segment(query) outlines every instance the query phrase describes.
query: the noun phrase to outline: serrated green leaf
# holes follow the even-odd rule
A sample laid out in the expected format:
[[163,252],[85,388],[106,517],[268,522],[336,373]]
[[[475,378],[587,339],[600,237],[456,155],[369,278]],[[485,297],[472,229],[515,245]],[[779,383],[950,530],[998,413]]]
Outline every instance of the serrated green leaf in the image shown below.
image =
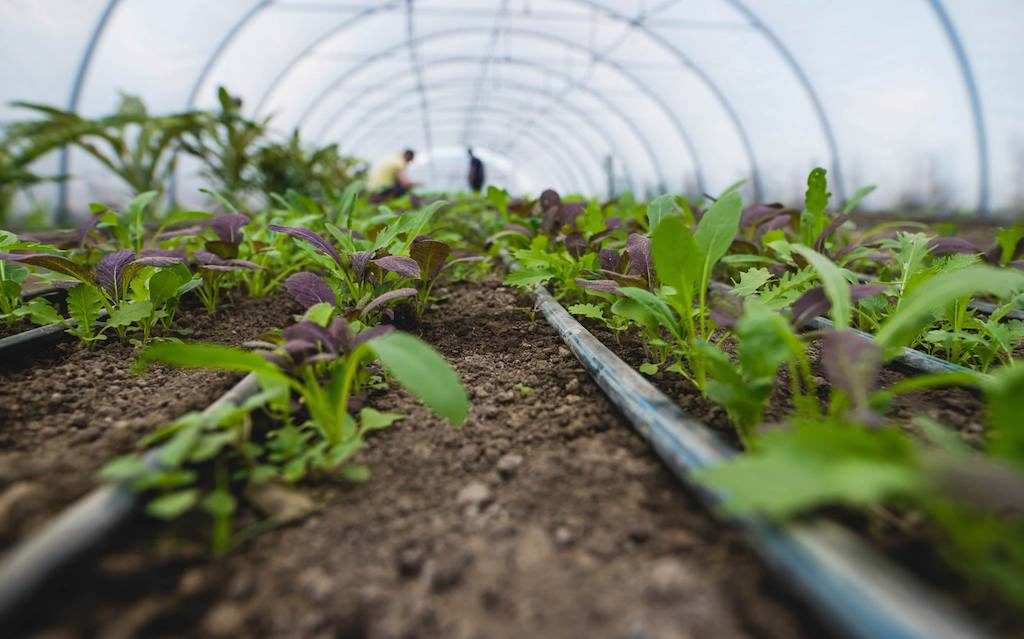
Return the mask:
[[807,183],[807,189],[805,193],[805,207],[801,217],[801,236],[804,244],[811,246],[827,225],[826,211],[831,194],[827,190],[827,173],[825,169],[819,167],[812,170],[808,176]]
[[363,186],[362,181],[356,180],[347,186],[338,200],[339,204],[338,211],[335,219],[342,227],[349,228],[351,225],[351,216]]
[[76,286],[68,291],[67,304],[69,314],[76,324],[76,334],[86,339],[92,336],[92,327],[98,318],[101,304],[101,295],[94,287],[83,283]]
[[47,325],[57,323],[63,321],[63,317],[59,313],[55,307],[47,300],[41,297],[37,297],[29,301],[25,306],[29,313],[33,323],[39,325]]
[[610,309],[613,315],[624,318],[637,324],[648,334],[653,334],[657,332],[659,322],[652,312],[643,305],[633,299],[627,298],[620,298],[613,303]]
[[225,447],[233,443],[237,438],[235,431],[226,431],[228,432],[203,434],[198,440],[188,456],[188,461],[194,463],[200,463],[211,459],[218,455]]
[[508,208],[509,195],[505,190],[492,185],[489,185],[486,192],[486,199],[504,216],[508,215]]
[[658,365],[649,362],[645,362],[638,367],[638,371],[646,375],[656,375],[659,369]]
[[1024,272],[981,265],[972,265],[960,271],[942,273],[929,279],[916,288],[901,303],[899,309],[884,322],[876,333],[875,339],[884,348],[892,352],[899,347],[908,345],[933,319],[936,314],[961,297],[980,294],[990,294],[1000,298],[1024,289]]
[[1024,239],[1024,225],[1019,224],[1007,228],[999,229],[996,233],[996,240],[1000,248],[1000,265],[1004,266],[1012,259],[1017,246],[1021,239]]
[[205,211],[176,211],[163,219],[157,230],[157,236],[167,228],[173,226],[190,222],[204,221],[214,218],[213,214]]
[[734,284],[733,292],[742,297],[748,297],[755,294],[758,290],[772,279],[773,275],[767,268],[751,268],[741,273],[739,282]]
[[545,271],[526,269],[517,269],[507,275],[503,283],[510,286],[514,286],[522,288],[531,288],[539,284],[542,284],[555,277],[555,274],[549,271]]
[[570,305],[567,310],[572,314],[578,316],[587,317],[593,319],[600,320],[604,320],[603,309],[595,304],[583,303]]
[[601,207],[596,201],[592,200],[588,202],[584,212],[577,220],[580,231],[589,236],[600,232],[605,229],[606,224]]

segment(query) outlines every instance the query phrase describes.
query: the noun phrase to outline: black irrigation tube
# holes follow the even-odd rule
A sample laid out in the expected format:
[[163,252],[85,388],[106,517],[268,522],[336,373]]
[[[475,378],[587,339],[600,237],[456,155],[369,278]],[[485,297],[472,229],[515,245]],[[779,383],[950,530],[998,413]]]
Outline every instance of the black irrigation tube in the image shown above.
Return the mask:
[[[826,521],[777,527],[755,518],[733,519],[744,531],[751,544],[768,564],[782,574],[823,617],[849,636],[867,638],[962,638],[986,635],[941,597],[933,593],[874,552],[844,528]],[[736,454],[704,424],[686,415],[676,404],[612,352],[577,321],[541,286],[535,292],[536,306],[615,405],[649,443],[674,474],[686,485],[695,488],[711,507],[719,503],[720,496],[692,482],[691,472],[714,466]]]
[[[139,502],[139,495],[127,485],[104,485],[93,490],[60,513],[43,531],[18,544],[0,560],[0,619],[12,619],[19,611],[19,606],[56,574],[74,560],[97,547],[136,513]],[[206,408],[202,414],[207,415],[227,404],[238,405],[259,391],[260,385],[255,375],[249,374]],[[159,448],[147,454],[149,464],[158,464]]]
[[[36,349],[70,338],[70,334],[64,331],[70,326],[69,319],[56,323],[37,327],[9,336],[0,339],[0,362],[6,363],[13,362],[18,358]],[[103,319],[108,315],[106,309],[101,309],[97,317]]]
[[67,334],[63,331],[68,327],[64,322],[51,324],[37,327],[0,339],[0,361],[5,363],[14,361],[17,357],[33,349],[59,341],[66,338]]
[[[68,325],[67,320],[61,322],[32,328],[0,339],[0,362],[8,363],[30,350],[59,341],[69,336],[63,332]],[[52,301],[63,301],[66,295],[66,290],[58,286],[49,286],[23,294],[22,299],[26,301],[40,297],[48,298]],[[100,317],[106,317],[106,311],[102,310]]]

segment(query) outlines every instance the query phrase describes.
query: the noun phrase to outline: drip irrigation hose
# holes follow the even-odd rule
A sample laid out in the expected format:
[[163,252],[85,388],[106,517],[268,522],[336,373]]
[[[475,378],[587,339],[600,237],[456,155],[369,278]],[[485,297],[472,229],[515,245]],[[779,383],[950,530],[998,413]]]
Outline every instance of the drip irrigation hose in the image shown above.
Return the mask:
[[[65,337],[62,333],[68,325],[68,320],[56,323],[37,327],[12,335],[0,339],[0,362],[5,363],[12,362],[19,355],[33,348],[58,341]],[[22,294],[23,301],[27,302],[38,297],[51,298],[51,301],[63,303],[67,290],[59,286],[46,286]],[[106,311],[102,309],[100,317],[106,317]]]
[[[901,368],[924,373],[967,372],[978,372],[963,366],[909,347],[903,347],[899,355],[892,358],[889,363]],[[822,317],[816,317],[809,322],[810,327],[816,330],[824,330],[833,328],[832,320]],[[873,337],[868,333],[852,328],[848,330],[864,341],[873,341]]]
[[[984,315],[992,315],[997,308],[996,304],[977,300],[973,300],[968,304],[968,308]],[[1024,320],[1024,311],[1020,310],[1010,310],[1003,316],[1001,321],[1010,320]]]
[[[8,363],[13,361],[19,356],[33,349],[69,338],[70,334],[64,331],[70,326],[70,319],[59,322],[37,327],[0,339],[0,363]],[[98,320],[107,317],[107,309],[101,309],[97,316]]]
[[[0,620],[6,620],[15,616],[20,606],[52,577],[76,558],[97,547],[113,532],[137,511],[139,495],[127,485],[105,485],[94,489],[64,510],[38,534],[18,544],[0,560]],[[260,385],[255,375],[250,373],[205,409],[202,414],[207,415],[227,404],[238,405],[259,391]],[[161,448],[147,454],[147,463],[156,464]]]
[[66,325],[62,322],[37,327],[0,339],[0,361],[6,362],[13,361],[14,357],[34,347],[53,342],[59,341],[63,336]]
[[[996,304],[979,300],[970,300],[967,305],[969,309],[983,315],[992,315],[997,308]],[[1009,310],[999,321],[1012,320],[1024,320],[1024,310]],[[854,272],[854,274],[859,281],[863,283],[869,283],[873,282],[873,278],[865,273]]]
[[[946,601],[923,587],[838,525],[826,521],[777,527],[755,518],[733,519],[745,532],[751,544],[771,567],[783,574],[823,617],[849,636],[865,638],[948,639],[986,636]],[[681,481],[698,491],[712,507],[720,502],[722,497],[691,481],[691,472],[720,464],[734,454],[706,425],[688,416],[671,400],[611,351],[579,323],[541,286],[535,292],[536,306],[615,405]]]
[[[49,285],[28,291],[22,293],[22,299],[26,302],[39,297],[49,298],[53,296],[62,300],[66,295],[67,288],[57,285]],[[73,285],[73,282],[68,283]]]
[[[897,356],[885,365],[893,365],[906,371],[929,373],[958,372],[977,372],[969,368],[909,347],[903,347]],[[814,318],[807,323],[812,330],[828,330],[833,328],[833,322],[827,318],[820,316]],[[859,338],[865,341],[873,341],[873,337],[868,333],[851,327],[850,331]],[[733,290],[731,286],[720,282],[711,282],[712,289],[728,292]]]

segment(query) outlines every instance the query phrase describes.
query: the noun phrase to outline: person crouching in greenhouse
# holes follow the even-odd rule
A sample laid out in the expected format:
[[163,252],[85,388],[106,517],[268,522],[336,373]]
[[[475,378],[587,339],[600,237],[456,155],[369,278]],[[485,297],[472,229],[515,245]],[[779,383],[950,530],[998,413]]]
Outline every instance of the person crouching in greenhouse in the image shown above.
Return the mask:
[[374,198],[381,201],[403,196],[416,186],[408,177],[406,171],[408,166],[413,160],[415,156],[415,151],[406,148],[401,154],[378,161],[372,168],[369,175],[367,185],[368,190],[374,194]]

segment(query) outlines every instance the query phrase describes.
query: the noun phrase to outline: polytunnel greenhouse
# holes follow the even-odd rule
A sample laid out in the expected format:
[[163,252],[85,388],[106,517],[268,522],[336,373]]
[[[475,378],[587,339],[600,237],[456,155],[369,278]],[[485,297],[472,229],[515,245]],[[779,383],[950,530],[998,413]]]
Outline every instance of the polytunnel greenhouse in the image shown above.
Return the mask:
[[1011,0],[794,1],[710,0],[179,0],[2,0],[0,11],[0,618],[10,637],[1024,637],[1024,75],[1024,7]]

